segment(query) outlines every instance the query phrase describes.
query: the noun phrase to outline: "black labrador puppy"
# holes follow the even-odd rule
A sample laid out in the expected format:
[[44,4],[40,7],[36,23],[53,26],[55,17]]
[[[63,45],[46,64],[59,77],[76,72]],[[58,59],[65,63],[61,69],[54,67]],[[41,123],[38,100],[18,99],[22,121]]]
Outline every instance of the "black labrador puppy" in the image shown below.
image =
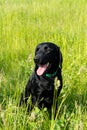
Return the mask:
[[46,109],[51,109],[52,103],[53,105],[54,88],[54,80],[56,76],[60,82],[60,86],[59,86],[57,91],[57,95],[58,97],[62,88],[62,77],[61,73],[62,69],[62,55],[60,51],[60,48],[53,43],[47,42],[43,42],[45,43],[41,43],[36,47],[34,60],[35,64],[35,68],[33,73],[30,78],[26,86],[24,91],[21,96],[20,103],[20,105],[24,103],[27,104],[27,101],[30,95],[31,95],[32,99],[32,106],[34,107],[36,104],[39,108],[46,107],[48,108]]

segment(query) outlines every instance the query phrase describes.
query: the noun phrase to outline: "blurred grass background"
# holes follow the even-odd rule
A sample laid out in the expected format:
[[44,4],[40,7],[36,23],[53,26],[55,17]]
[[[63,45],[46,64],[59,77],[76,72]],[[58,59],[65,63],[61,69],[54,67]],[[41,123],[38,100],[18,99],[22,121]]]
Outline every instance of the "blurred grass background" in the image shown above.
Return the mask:
[[39,129],[43,130],[50,129],[51,122],[48,117],[44,116],[44,110],[36,112],[38,116],[37,120],[31,121],[29,119],[29,115],[26,115],[25,109],[19,110],[21,109],[16,106],[19,101],[20,94],[23,90],[29,77],[33,70],[34,66],[33,60],[35,47],[39,42],[49,41],[53,42],[59,46],[62,52],[63,56],[63,80],[64,86],[59,99],[59,105],[64,98],[64,95],[67,95],[69,93],[61,108],[60,113],[57,120],[54,122],[56,130],[79,130],[87,130],[87,4],[86,0],[44,0],[43,1],[37,0],[0,0],[0,130],[13,130],[35,130]]

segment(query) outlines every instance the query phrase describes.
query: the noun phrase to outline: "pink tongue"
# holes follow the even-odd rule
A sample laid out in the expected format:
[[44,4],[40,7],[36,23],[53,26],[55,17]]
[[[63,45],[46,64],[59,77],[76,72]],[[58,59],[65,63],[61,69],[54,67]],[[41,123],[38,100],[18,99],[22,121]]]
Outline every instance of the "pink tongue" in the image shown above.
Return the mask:
[[45,71],[47,68],[47,64],[43,65],[40,65],[38,69],[37,70],[37,75],[41,76]]

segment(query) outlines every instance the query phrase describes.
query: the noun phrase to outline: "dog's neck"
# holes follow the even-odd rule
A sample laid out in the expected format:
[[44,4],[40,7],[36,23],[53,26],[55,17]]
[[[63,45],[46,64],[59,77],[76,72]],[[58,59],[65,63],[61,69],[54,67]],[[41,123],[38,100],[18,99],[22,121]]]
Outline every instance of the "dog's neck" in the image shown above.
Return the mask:
[[46,77],[50,78],[55,77],[59,69],[61,69],[61,66],[59,65],[56,71],[53,73],[52,74],[46,73]]

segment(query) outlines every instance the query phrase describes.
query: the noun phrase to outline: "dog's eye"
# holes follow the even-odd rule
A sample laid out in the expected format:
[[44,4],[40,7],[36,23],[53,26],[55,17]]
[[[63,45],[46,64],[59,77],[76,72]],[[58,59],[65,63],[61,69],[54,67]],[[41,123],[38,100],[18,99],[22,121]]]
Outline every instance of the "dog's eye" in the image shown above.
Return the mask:
[[38,49],[37,47],[36,52],[39,51],[39,47]]
[[48,46],[46,46],[45,45],[44,50],[47,50],[48,48]]

